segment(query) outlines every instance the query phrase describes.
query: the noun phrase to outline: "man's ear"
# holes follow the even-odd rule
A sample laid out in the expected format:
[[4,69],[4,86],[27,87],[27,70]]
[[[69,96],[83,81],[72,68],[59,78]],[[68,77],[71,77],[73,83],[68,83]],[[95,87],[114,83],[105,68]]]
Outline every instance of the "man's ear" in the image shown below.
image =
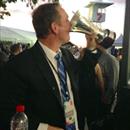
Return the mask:
[[59,29],[58,24],[54,22],[51,24],[51,31],[55,34],[57,34]]

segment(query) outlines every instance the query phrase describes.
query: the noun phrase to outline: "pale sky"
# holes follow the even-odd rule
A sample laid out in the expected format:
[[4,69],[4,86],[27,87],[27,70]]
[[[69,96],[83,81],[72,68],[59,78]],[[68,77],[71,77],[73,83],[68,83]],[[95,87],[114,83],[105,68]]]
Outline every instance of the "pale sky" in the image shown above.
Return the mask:
[[[6,26],[20,29],[30,31],[34,31],[32,24],[31,18],[31,14],[32,10],[30,8],[26,7],[26,3],[19,1],[16,3],[14,3],[8,4],[8,8],[11,13],[11,16],[6,16],[3,21],[0,18],[0,25],[2,26]],[[125,7],[125,0],[109,0],[109,2],[115,3],[114,4],[106,8],[106,12],[105,10],[106,15],[105,22],[104,22],[101,24],[102,28],[107,29],[109,29],[117,33],[117,37],[121,34],[123,34],[124,21]],[[63,7],[69,15],[70,20],[73,15],[72,11],[76,12],[78,10],[84,8],[84,7],[89,1],[89,0],[60,0],[61,3]],[[78,34],[72,34],[71,32],[71,41],[78,45],[79,46],[84,46],[85,44],[85,40],[84,35]],[[107,2],[104,0],[103,0],[103,1]],[[97,0],[100,1],[102,0]],[[81,43],[83,44],[78,44]],[[108,3],[108,0],[107,1]]]

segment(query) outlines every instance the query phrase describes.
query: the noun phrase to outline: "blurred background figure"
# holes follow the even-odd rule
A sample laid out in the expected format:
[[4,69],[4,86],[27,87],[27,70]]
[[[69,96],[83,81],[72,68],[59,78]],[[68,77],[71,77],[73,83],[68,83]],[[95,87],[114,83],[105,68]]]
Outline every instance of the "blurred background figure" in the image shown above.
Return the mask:
[[[117,88],[119,80],[119,69],[120,67],[119,62],[116,57],[112,55],[109,51],[109,48],[112,47],[114,40],[110,38],[105,38],[101,43],[97,45],[98,48],[101,52],[101,54],[98,60],[99,65],[100,65],[103,75],[104,81],[104,87],[105,89],[104,94],[104,98],[102,104],[102,108],[101,106],[102,112],[101,110],[102,117],[104,117],[110,113],[111,111],[113,114],[114,109],[112,110],[111,108],[113,107],[113,103],[116,99]],[[113,122],[110,124],[107,122],[103,127],[102,129],[105,130],[111,130],[109,129],[113,130],[114,129]]]
[[74,58],[78,60],[80,57],[80,49],[82,48],[77,48],[79,47],[71,42],[69,42],[64,44],[63,43],[62,47],[67,49],[71,52],[74,57]]
[[22,46],[21,44],[17,43],[18,44],[13,44],[10,48],[10,54],[9,59],[11,59],[16,55],[17,55],[23,51]]
[[8,58],[9,52],[7,48],[5,48],[5,47],[1,42],[0,44],[0,66],[4,65],[4,62],[5,64],[8,60]]
[[8,58],[6,54],[4,53],[6,52],[2,52],[1,48],[0,50],[0,66],[4,65],[4,62],[5,64],[8,60]]
[[87,43],[87,48],[82,49],[81,53],[80,62],[79,78],[80,86],[79,90],[80,92],[80,97],[82,108],[83,114],[87,120],[88,128],[92,130],[99,130],[97,129],[99,128],[94,125],[96,121],[100,118],[100,114],[101,100],[103,94],[104,96],[104,82],[101,69],[98,63],[98,59],[100,55],[100,54],[96,47],[97,45],[96,37],[94,33],[90,35],[86,35]]

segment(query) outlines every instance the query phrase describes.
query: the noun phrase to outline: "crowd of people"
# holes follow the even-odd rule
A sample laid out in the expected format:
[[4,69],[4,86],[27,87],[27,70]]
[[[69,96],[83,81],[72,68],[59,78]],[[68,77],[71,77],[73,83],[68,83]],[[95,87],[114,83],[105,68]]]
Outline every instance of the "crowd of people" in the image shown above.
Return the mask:
[[0,41],[0,65],[2,65],[12,58],[16,55],[17,55],[23,51],[29,48],[30,48],[30,44],[21,43],[17,43],[13,44],[14,43],[8,44],[8,41],[7,43],[5,42]]
[[[115,39],[106,38],[99,44],[97,40],[94,32],[85,35],[86,37],[87,48],[79,48],[71,43],[69,33],[71,29],[71,25],[66,12],[59,3],[48,3],[39,6],[32,12],[32,22],[37,36],[37,40],[33,47],[23,50],[22,44],[15,44],[10,47],[10,54],[7,54],[5,60],[2,59],[2,65],[0,71],[1,86],[0,97],[0,130],[10,130],[10,120],[15,111],[16,105],[21,104],[25,105],[26,109],[25,113],[27,114],[29,121],[29,130],[84,130],[86,121],[89,130],[117,130],[115,124],[111,123],[112,124],[102,123],[107,115],[114,112],[111,110],[115,99],[118,86],[119,74],[119,63],[118,59],[106,50],[111,47]],[[2,48],[0,52],[5,53]]]

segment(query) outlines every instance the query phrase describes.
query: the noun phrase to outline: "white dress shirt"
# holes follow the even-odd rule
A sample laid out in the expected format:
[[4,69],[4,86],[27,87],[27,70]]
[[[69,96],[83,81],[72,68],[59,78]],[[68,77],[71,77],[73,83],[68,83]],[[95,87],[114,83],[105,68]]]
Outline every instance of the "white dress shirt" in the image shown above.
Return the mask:
[[[57,62],[55,58],[55,57],[57,53],[53,51],[46,46],[44,45],[40,42],[39,43],[44,51],[47,57],[48,62],[56,79],[56,83],[57,82],[60,93],[61,95],[60,83],[59,78],[57,74],[52,66],[53,65],[57,71]],[[72,94],[70,79],[68,73],[67,74],[67,82],[68,90],[70,94],[70,99],[72,100],[73,104],[74,104],[73,93]],[[49,124],[44,123],[40,123],[37,130],[47,130],[48,128],[48,126]],[[77,113],[74,105],[74,115],[75,119],[76,130],[79,130],[78,125],[77,117]],[[51,61],[52,65],[50,63]]]

